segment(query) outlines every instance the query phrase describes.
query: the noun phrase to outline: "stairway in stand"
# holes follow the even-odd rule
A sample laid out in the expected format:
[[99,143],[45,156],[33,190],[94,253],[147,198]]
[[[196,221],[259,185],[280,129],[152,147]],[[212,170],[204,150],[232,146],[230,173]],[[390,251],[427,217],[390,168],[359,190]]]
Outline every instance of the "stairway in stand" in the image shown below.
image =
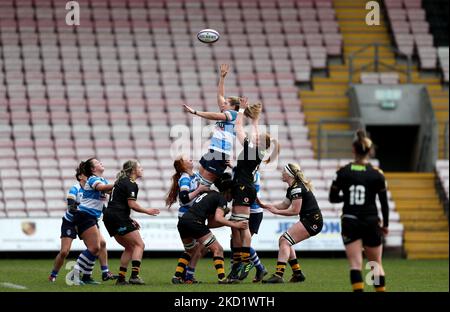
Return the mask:
[[449,245],[449,232],[448,221],[444,213],[443,207],[439,200],[437,192],[435,188],[435,173],[385,173],[388,188],[396,205],[396,209],[400,216],[400,220],[404,227],[404,251],[408,259],[448,259]]
[[[388,45],[392,44],[387,23],[382,13],[380,19],[380,25],[372,26],[365,25],[365,17],[368,12],[365,7],[367,0],[337,0],[333,2],[340,30],[343,36],[343,58],[344,64],[329,64],[328,77],[313,77],[312,90],[300,90],[300,97],[315,154],[317,157],[317,136],[318,122],[323,118],[329,118],[350,117],[349,108],[349,100],[346,94],[349,81],[349,70],[348,57],[353,53],[365,45],[376,42]],[[448,90],[444,90],[438,77],[421,77],[416,65],[412,68],[412,83],[425,84],[429,92],[439,125],[439,158],[444,159],[445,137],[445,125],[449,117],[449,95]],[[384,63],[395,65],[398,70],[404,70],[406,65],[396,63],[395,56],[388,47],[380,47],[379,54]],[[357,66],[365,65],[373,60],[373,49],[368,49],[353,63]],[[349,124],[327,124],[324,130],[350,130]],[[406,75],[400,75],[400,83],[406,82]],[[353,79],[355,83],[359,82],[360,75],[356,74]],[[344,154],[334,156],[346,158],[352,155]],[[392,71],[385,68],[380,68],[381,71]],[[369,68],[365,71],[375,70]]]

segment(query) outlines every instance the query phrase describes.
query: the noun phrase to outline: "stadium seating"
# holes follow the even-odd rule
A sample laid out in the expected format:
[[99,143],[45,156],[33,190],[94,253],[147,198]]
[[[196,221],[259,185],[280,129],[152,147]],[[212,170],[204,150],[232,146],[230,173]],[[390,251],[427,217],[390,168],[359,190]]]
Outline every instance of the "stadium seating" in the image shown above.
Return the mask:
[[[130,1],[127,6],[120,2],[80,2],[85,17],[80,27],[71,27],[64,24],[65,9],[52,2],[38,2],[35,8],[22,1],[14,1],[15,6],[4,5],[0,14],[1,59],[3,66],[0,93],[1,142],[0,147],[2,187],[15,190],[2,193],[2,216],[28,216],[59,215],[64,209],[64,193],[73,182],[74,168],[79,160],[95,155],[105,163],[107,176],[111,178],[126,158],[139,158],[146,169],[146,176],[162,183],[149,183],[141,193],[143,204],[163,208],[163,198],[169,184],[172,165],[169,156],[171,125],[192,124],[192,119],[182,111],[182,102],[200,109],[216,111],[215,98],[218,65],[227,61],[233,65],[226,82],[226,94],[245,94],[252,100],[260,99],[265,103],[264,122],[279,126],[280,141],[284,147],[280,162],[290,159],[312,159],[313,155],[300,108],[294,81],[309,82],[313,68],[325,68],[327,55],[341,55],[342,41],[330,1],[282,1],[278,3],[277,15],[263,2],[227,1],[226,8],[219,10],[220,2],[152,2]],[[216,28],[223,36],[220,42],[211,48],[196,41],[195,34],[200,28]],[[273,199],[281,198],[282,183],[267,179],[266,185],[276,184],[281,186],[270,191],[266,187],[262,190]],[[322,168],[315,166],[306,171],[322,182]],[[323,183],[321,200],[326,201],[326,187]]]
[[[184,102],[198,109],[217,111],[216,94],[218,67],[221,63],[231,63],[231,70],[226,79],[226,94],[247,95],[251,101],[262,100],[264,104],[263,124],[278,126],[278,137],[282,147],[279,165],[292,161],[299,162],[313,182],[317,198],[325,216],[339,217],[340,206],[328,202],[328,189],[336,169],[349,160],[315,160],[309,133],[295,83],[310,83],[313,71],[327,68],[328,57],[342,55],[342,37],[331,0],[280,0],[272,2],[239,0],[222,1],[79,1],[83,11],[80,27],[71,27],[64,23],[65,9],[56,2],[38,1],[34,7],[23,1],[14,0],[14,6],[6,5],[0,9],[0,105],[0,217],[50,216],[59,218],[65,209],[64,194],[74,182],[74,169],[78,162],[94,155],[102,160],[106,168],[105,176],[111,180],[127,158],[138,158],[145,169],[145,177],[141,183],[139,198],[143,205],[163,209],[163,214],[176,216],[175,209],[167,211],[163,204],[173,171],[171,154],[171,128],[176,125],[192,125],[193,119],[181,110]],[[280,180],[280,172],[266,168],[262,172],[262,195],[266,200],[279,201],[284,197],[285,187]],[[194,34],[202,28],[215,28],[223,35],[215,45],[207,46],[197,41]],[[392,200],[392,222],[397,223],[399,218]],[[203,146],[194,157],[198,159],[207,146]],[[208,142],[205,134],[202,144]]]

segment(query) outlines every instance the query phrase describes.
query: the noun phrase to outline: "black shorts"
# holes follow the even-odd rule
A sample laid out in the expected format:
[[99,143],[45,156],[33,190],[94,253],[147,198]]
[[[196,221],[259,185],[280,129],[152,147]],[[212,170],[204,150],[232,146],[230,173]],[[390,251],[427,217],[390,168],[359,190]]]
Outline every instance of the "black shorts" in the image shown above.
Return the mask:
[[61,230],[61,234],[60,238],[65,238],[65,237],[73,239],[76,239],[77,233],[76,227],[73,222],[68,221],[68,220],[63,217],[62,220]]
[[306,213],[305,215],[301,215],[300,217],[300,221],[304,226],[307,231],[310,235],[310,236],[314,236],[321,232],[323,225],[323,219],[322,215],[320,211],[315,211],[317,212]]
[[377,216],[371,217],[362,218],[352,217],[347,217],[344,215],[341,219],[341,234],[343,241],[344,245],[349,244],[357,240],[361,239],[363,243],[363,246],[374,247],[380,246],[383,241],[383,236],[381,228],[379,223],[379,219]]
[[242,184],[235,184],[232,189],[233,206],[246,206],[250,207],[255,201],[257,196],[256,188],[255,190],[254,186],[250,186]]
[[210,233],[211,233],[210,229],[203,223],[199,220],[197,220],[190,218],[180,218],[177,226],[179,234],[182,239],[187,238],[193,238],[198,239]]
[[250,213],[249,224],[249,229],[252,234],[257,234],[261,223],[263,218],[263,212],[259,212],[261,213]]
[[223,174],[227,167],[226,161],[229,159],[229,156],[223,153],[212,150],[209,150],[209,152],[203,155],[201,159],[200,160],[200,165],[206,170],[218,176],[222,174]]
[[74,224],[79,237],[81,238],[82,233],[93,226],[97,226],[98,229],[98,227],[97,218],[94,216],[88,213],[82,211],[78,211],[73,214],[73,224]]
[[128,217],[111,214],[106,213],[103,217],[103,221],[108,232],[111,237],[118,235],[122,236],[134,231],[138,229],[136,223],[132,219]]

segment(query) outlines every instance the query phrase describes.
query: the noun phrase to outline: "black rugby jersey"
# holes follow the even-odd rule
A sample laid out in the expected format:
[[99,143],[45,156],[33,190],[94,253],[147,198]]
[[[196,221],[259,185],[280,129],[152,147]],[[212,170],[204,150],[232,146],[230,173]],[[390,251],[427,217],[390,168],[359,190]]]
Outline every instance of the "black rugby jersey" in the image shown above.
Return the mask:
[[[366,165],[350,163],[345,166],[340,168],[337,172],[332,184],[330,192],[330,201],[335,202],[344,201],[343,214],[347,214],[357,216],[377,216],[378,212],[376,204],[376,195],[382,192],[386,193],[386,183],[384,175],[380,169],[373,167],[370,163]],[[338,194],[341,189],[343,193],[343,197],[339,199]],[[387,205],[387,200],[385,204],[380,197],[380,200],[383,206]],[[383,210],[383,214],[387,213]],[[386,225],[388,220],[385,220]]]
[[306,188],[304,184],[300,181],[296,181],[294,184],[287,189],[285,202],[291,204],[293,200],[300,198],[302,199],[302,203],[300,213],[300,218],[307,214],[315,212],[320,211],[320,209],[318,205],[315,197],[313,193]]
[[244,141],[244,147],[243,151],[239,154],[237,164],[234,170],[234,176],[233,178],[235,183],[251,186],[253,187],[254,183],[254,175],[263,159],[266,151],[262,151],[249,142],[248,136]]
[[205,222],[208,217],[215,215],[216,210],[217,208],[222,209],[225,211],[227,210],[227,200],[219,193],[215,191],[210,191],[200,195],[195,199],[193,204],[190,208],[182,217],[183,219],[192,218]]
[[125,217],[129,217],[130,213],[130,208],[128,205],[128,200],[137,200],[137,197],[139,188],[136,182],[127,177],[119,179],[115,184],[110,197],[107,208],[105,213],[113,213],[117,215]]

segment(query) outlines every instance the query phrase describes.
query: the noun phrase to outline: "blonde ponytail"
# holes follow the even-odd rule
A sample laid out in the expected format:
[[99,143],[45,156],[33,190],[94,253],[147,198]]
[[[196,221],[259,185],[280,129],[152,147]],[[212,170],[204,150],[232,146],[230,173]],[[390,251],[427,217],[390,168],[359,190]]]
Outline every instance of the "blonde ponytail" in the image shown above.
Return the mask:
[[257,119],[259,116],[262,110],[262,104],[261,102],[257,102],[255,103],[250,105],[245,109],[244,114],[247,117],[251,119]]
[[298,164],[289,163],[287,166],[293,174],[296,181],[301,182],[303,183],[308,191],[313,191],[313,185],[311,181],[311,180],[306,178],[303,172]]
[[138,163],[136,160],[128,160],[123,164],[122,168],[116,176],[116,179],[117,181],[125,177],[129,177],[134,169],[135,169]]
[[277,159],[280,152],[280,144],[277,140],[273,138],[267,133],[262,133],[259,138],[260,142],[264,142],[266,144],[263,147],[264,150],[268,150],[272,147],[272,151],[269,157],[265,160],[264,161],[265,165]]

